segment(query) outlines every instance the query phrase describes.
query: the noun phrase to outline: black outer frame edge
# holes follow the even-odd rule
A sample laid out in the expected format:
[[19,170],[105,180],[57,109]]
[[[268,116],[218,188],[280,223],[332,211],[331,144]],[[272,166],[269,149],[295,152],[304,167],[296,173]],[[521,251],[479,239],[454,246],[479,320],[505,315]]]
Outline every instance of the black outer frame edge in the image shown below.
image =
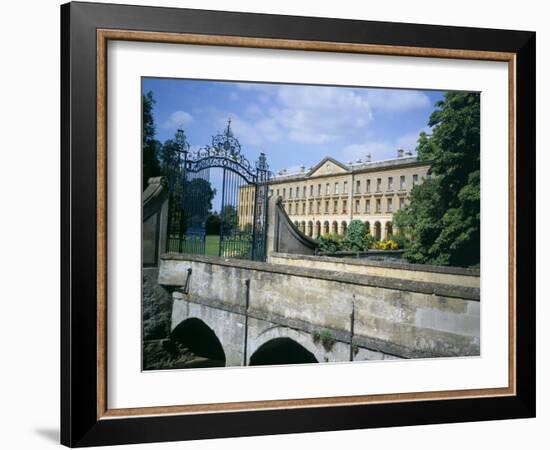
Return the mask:
[[531,33],[527,42],[518,50],[516,58],[516,193],[517,202],[516,217],[516,310],[517,322],[516,344],[517,348],[516,359],[517,394],[529,408],[534,418],[536,411],[536,266],[536,224],[535,220],[536,208],[536,44],[536,33]]
[[78,5],[67,4],[61,7],[62,24],[66,27],[62,32],[62,78],[66,83],[62,88],[62,128],[66,134],[62,134],[62,185],[66,187],[62,200],[62,268],[63,276],[61,314],[62,355],[61,442],[66,445],[75,446],[89,430],[96,426],[97,378],[96,316],[97,312],[96,261],[96,103],[96,40],[94,23],[88,20],[87,13]]
[[[533,417],[535,413],[535,293],[534,249],[535,179],[535,33],[528,32],[317,18],[88,3],[74,3],[61,6],[61,120],[61,225],[61,443],[70,446],[86,446],[291,433]],[[526,299],[517,303],[517,396],[513,397],[407,402],[399,403],[187,415],[143,417],[96,420],[96,267],[96,71],[96,28],[132,29],[137,30],[334,41],[380,44],[513,52],[517,54],[517,178],[517,193],[522,202],[517,204],[517,298]]]
[[70,364],[70,259],[70,210],[69,206],[70,180],[70,72],[70,20],[69,7],[64,5],[61,9],[61,34],[60,45],[61,63],[60,72],[61,76],[60,83],[60,110],[61,114],[60,129],[61,144],[60,163],[61,182],[60,186],[61,198],[60,239],[61,247],[60,251],[61,269],[60,273],[61,299],[60,335],[61,341],[60,374],[60,387],[61,397],[60,401],[61,413],[60,441],[67,445],[70,441],[71,418],[70,397],[70,381],[71,377]]
[[82,2],[70,2],[74,9],[78,11],[81,18],[95,24],[97,28],[106,28],[130,30],[189,33],[235,36],[355,43],[364,43],[386,45],[506,52],[515,52],[522,46],[532,33],[527,31],[417,24],[314,17],[206,10],[113,4],[102,4]]

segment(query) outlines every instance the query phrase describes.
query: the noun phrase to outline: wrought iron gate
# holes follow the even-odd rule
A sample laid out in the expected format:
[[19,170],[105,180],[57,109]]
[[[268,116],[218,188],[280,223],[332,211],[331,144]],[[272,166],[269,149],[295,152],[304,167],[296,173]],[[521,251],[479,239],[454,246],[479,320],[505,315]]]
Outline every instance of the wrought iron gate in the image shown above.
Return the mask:
[[[164,159],[164,168],[169,190],[169,203],[167,245],[167,252],[195,253],[242,259],[266,260],[267,214],[269,183],[269,172],[265,154],[261,153],[254,166],[241,154],[241,146],[238,140],[233,136],[230,119],[224,132],[213,137],[211,145],[192,151],[186,141],[182,130],[177,131],[174,152]],[[219,170],[221,177],[221,200],[217,216],[212,214],[214,190],[211,178],[211,169]]]

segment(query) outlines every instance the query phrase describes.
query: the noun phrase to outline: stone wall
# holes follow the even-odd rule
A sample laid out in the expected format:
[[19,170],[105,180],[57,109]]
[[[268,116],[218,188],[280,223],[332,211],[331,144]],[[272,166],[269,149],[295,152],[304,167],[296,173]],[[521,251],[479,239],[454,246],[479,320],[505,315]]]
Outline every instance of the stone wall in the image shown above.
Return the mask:
[[300,267],[319,269],[366,275],[397,278],[406,280],[448,284],[452,285],[479,288],[480,284],[480,277],[479,270],[473,269],[412,264],[404,262],[379,261],[367,259],[345,258],[339,258],[320,256],[297,255],[272,252],[267,259],[269,263]]
[[142,293],[143,323],[143,340],[155,340],[167,338],[170,333],[170,328],[172,309],[172,297],[170,291],[157,283],[158,280],[159,268],[142,268],[142,284],[143,288]]
[[172,297],[171,292],[158,284],[159,262],[160,253],[166,246],[166,232],[168,209],[168,197],[160,176],[148,179],[148,185],[142,195],[142,287],[143,355],[144,367],[152,367],[161,360],[169,358],[163,343],[169,339],[172,307]]
[[[210,328],[243,329],[236,317],[248,312],[249,317],[267,323],[271,327],[279,327],[312,334],[320,330],[328,330],[338,343],[350,343],[350,314],[355,308],[354,341],[362,349],[403,358],[479,355],[480,317],[479,288],[349,273],[338,273],[320,269],[247,261],[227,260],[203,256],[170,254],[161,257],[159,284],[180,289],[173,306],[172,329],[187,315],[191,304],[222,311],[233,315],[217,319],[204,315]],[[240,339],[233,334],[227,341]],[[246,310],[247,297],[249,305]]]

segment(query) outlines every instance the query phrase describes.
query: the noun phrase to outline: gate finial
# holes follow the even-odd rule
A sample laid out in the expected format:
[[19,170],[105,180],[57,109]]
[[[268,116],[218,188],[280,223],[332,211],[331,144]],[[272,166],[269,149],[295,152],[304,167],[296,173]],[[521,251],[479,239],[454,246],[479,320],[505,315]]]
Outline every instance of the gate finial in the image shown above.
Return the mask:
[[230,138],[233,137],[233,133],[231,129],[231,117],[228,118],[227,126],[225,132],[226,137]]

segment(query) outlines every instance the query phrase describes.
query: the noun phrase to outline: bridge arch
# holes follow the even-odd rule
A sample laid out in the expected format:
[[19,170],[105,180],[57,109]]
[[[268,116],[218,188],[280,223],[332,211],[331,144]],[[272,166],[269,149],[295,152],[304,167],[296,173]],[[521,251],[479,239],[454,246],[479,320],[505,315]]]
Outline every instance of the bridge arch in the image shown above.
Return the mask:
[[247,352],[248,356],[247,365],[254,365],[300,364],[315,363],[326,360],[324,349],[315,343],[311,334],[307,332],[290,328],[283,326],[270,326],[264,322],[257,322],[258,328],[250,330]]
[[250,359],[250,365],[270,365],[293,364],[317,363],[318,361],[314,354],[308,350],[303,346],[292,339],[287,337],[280,337],[269,340],[257,349],[252,355]]
[[215,332],[203,321],[195,317],[191,317],[184,320],[177,325],[171,332],[170,339],[187,349],[196,356],[208,359],[207,366],[218,367],[222,367],[226,365],[226,356],[222,345]]

